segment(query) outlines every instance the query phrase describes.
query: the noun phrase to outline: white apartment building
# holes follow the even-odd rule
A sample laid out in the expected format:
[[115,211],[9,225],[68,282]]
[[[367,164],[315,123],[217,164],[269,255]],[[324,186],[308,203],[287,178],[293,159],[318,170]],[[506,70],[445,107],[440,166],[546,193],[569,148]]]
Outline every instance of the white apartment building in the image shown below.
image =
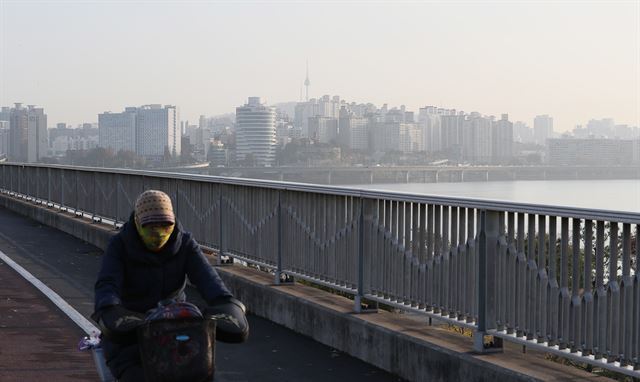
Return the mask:
[[136,154],[151,160],[162,160],[166,153],[175,158],[181,154],[181,136],[178,112],[175,106],[167,105],[163,107],[158,104],[144,105],[137,109],[136,118]]
[[275,164],[276,148],[277,144],[276,139],[276,125],[275,127],[276,113],[275,108],[267,106],[261,103],[260,97],[249,97],[247,104],[236,108],[236,156],[238,160],[246,160],[250,155],[254,158],[254,163],[259,166],[271,166]]

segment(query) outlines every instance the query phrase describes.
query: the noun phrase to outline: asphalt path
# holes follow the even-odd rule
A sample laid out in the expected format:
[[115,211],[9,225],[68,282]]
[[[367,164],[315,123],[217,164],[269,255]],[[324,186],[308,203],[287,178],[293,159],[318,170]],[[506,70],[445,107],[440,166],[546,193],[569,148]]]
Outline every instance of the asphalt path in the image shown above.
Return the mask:
[[[249,315],[251,334],[249,340],[243,344],[232,344],[216,343],[216,382],[262,381],[311,381],[325,382],[348,381],[403,381],[400,378],[281,326],[256,316]],[[102,251],[97,248],[74,237],[0,207],[0,249],[6,254],[46,284],[88,319],[93,309],[93,286],[100,266]],[[190,299],[199,300],[193,293],[189,293]]]

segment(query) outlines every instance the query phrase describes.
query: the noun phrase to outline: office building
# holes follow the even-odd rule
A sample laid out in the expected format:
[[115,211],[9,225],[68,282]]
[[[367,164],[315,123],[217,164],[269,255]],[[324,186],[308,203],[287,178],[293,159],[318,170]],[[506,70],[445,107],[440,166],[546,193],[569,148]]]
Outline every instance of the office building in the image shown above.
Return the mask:
[[112,149],[114,153],[121,151],[129,151],[136,152],[136,118],[137,108],[133,107],[127,107],[124,112],[116,113],[106,112],[98,115],[99,125],[98,143],[99,147],[108,148]]
[[240,161],[248,161],[251,159],[252,165],[263,166],[271,166],[275,164],[276,144],[276,128],[275,126],[276,114],[275,108],[267,106],[261,103],[260,97],[249,97],[247,104],[236,108],[236,158]]
[[178,112],[175,106],[167,105],[163,107],[159,104],[154,104],[138,107],[136,115],[136,153],[140,156],[152,161],[160,161],[169,156],[173,158],[179,157],[181,152],[181,138]]

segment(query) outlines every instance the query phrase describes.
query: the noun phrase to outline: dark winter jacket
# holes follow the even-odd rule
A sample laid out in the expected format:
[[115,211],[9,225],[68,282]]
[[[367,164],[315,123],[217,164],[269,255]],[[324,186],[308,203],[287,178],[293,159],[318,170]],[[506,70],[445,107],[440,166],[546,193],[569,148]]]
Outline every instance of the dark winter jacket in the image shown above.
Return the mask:
[[185,232],[178,221],[168,243],[157,253],[149,251],[144,245],[137,232],[132,214],[128,222],[124,224],[120,232],[111,239],[103,257],[102,266],[95,287],[95,310],[94,317],[99,317],[100,311],[106,307],[119,304],[131,311],[143,313],[152,308],[161,300],[183,294],[187,277],[197,288],[204,300],[209,302],[231,294],[205,257],[190,233]]

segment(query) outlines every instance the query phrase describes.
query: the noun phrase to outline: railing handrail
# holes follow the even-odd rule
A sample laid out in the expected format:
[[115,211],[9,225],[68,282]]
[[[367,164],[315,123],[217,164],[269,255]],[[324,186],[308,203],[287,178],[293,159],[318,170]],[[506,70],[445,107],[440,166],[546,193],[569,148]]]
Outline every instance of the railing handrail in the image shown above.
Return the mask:
[[33,164],[0,164],[0,192],[98,221],[105,219],[115,226],[130,214],[136,196],[145,189],[155,186],[171,195],[177,217],[202,245],[218,249],[218,260],[232,258],[273,271],[275,285],[285,278],[299,278],[354,296],[354,311],[359,312],[370,304],[385,304],[474,330],[474,351],[486,352],[488,347],[500,347],[502,339],[640,378],[640,331],[638,327],[640,274],[632,265],[640,263],[640,213],[635,213],[405,193],[287,182],[209,176],[158,171]]
[[310,192],[370,199],[376,199],[380,198],[410,202],[447,205],[455,207],[472,208],[510,212],[552,215],[561,217],[597,220],[617,221],[621,223],[640,224],[640,212],[634,212],[549,205],[530,203],[511,202],[489,199],[451,197],[405,192],[397,192],[377,190],[370,190],[352,187],[323,185],[292,182],[216,176],[149,170],[60,165],[23,163],[0,163],[1,166],[35,167],[92,172],[113,173],[128,175],[137,175],[186,180],[191,180],[232,185],[255,187],[304,192]]

